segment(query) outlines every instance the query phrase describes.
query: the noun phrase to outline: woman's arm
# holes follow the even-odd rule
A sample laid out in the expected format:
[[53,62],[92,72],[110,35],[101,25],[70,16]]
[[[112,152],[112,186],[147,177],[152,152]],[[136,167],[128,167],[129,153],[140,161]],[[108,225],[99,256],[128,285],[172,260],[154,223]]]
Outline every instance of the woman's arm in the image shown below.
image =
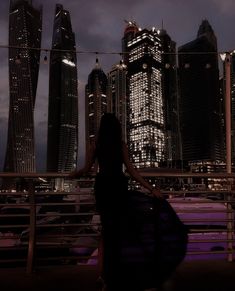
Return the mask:
[[123,156],[125,167],[126,165],[127,170],[131,176],[145,188],[154,196],[159,197],[157,198],[162,198],[162,195],[159,189],[153,188],[152,185],[145,180],[134,167],[129,158],[128,151],[127,147],[125,143],[123,143]]
[[93,165],[95,161],[95,144],[93,141],[89,146],[87,151],[85,164],[84,167],[78,170],[76,170],[70,173],[69,177],[73,178],[77,178],[83,175],[87,174]]

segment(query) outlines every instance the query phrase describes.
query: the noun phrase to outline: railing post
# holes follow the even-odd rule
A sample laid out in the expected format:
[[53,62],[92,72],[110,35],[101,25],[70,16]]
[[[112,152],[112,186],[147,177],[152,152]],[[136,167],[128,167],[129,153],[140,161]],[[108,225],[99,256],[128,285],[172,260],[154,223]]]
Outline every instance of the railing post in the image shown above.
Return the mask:
[[[232,172],[231,151],[231,56],[229,52],[227,52],[225,58],[225,113],[226,135],[226,172],[230,174]],[[230,263],[233,259],[232,249],[233,245],[232,243],[233,233],[232,212],[231,200],[232,200],[231,190],[231,186],[232,182],[231,179],[228,179],[228,191],[229,191],[227,195],[227,216],[228,220],[227,225],[227,237],[229,241],[228,242],[227,247],[229,252],[228,253],[228,260]]]
[[29,179],[28,182],[28,189],[30,208],[30,215],[29,234],[28,250],[27,263],[27,273],[32,273],[34,265],[35,242],[36,226],[36,210],[35,197],[34,184],[33,179]]
[[[233,234],[234,230],[233,226],[234,214],[231,203],[232,201],[232,196],[231,192],[228,192],[227,197],[227,221],[227,236],[228,242],[227,244],[228,254],[227,258],[228,262],[232,262],[233,260]],[[231,185],[230,183],[229,186],[229,191],[231,191]],[[229,182],[231,183],[231,181]]]

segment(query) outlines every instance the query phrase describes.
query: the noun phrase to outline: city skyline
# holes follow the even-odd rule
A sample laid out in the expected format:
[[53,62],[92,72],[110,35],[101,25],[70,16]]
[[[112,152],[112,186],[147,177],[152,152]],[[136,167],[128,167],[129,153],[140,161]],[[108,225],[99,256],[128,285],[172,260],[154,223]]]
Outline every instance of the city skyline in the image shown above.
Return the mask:
[[[71,20],[74,28],[76,41],[78,45],[78,50],[114,52],[121,51],[121,41],[125,26],[124,19],[131,20],[135,20],[142,28],[155,26],[157,28],[161,26],[162,18],[164,21],[164,28],[170,36],[177,43],[177,47],[194,39],[196,34],[197,29],[202,19],[207,18],[211,24],[214,30],[218,40],[218,51],[231,50],[235,47],[235,41],[231,38],[229,28],[234,26],[235,18],[235,4],[231,1],[225,1],[221,3],[215,0],[211,1],[197,1],[197,3],[188,3],[188,1],[179,1],[178,6],[173,4],[169,1],[146,1],[142,3],[141,1],[119,1],[119,3],[111,1],[100,1],[99,5],[93,5],[94,1],[80,1],[80,5],[74,1],[47,1],[51,3],[46,3],[34,0],[33,5],[43,4],[43,15],[42,48],[50,48],[53,25],[53,15],[56,3],[62,3],[65,9],[71,13]],[[47,127],[48,79],[48,64],[44,65],[41,61],[38,89],[36,98],[35,115],[36,140],[38,169],[45,169],[45,156]],[[1,49],[0,57],[1,59],[0,82],[0,97],[1,145],[0,168],[2,168],[5,154],[6,138],[6,131],[8,115],[9,90],[8,79],[8,67],[7,62],[8,54],[7,49]],[[85,90],[84,89],[88,74],[94,66],[96,55],[87,54],[78,56],[79,100],[80,104],[79,106],[80,112],[84,105]],[[9,8],[8,1],[3,0],[0,4],[1,12],[1,23],[0,36],[2,45],[8,44],[8,18]],[[99,55],[99,59],[102,67],[107,74],[111,67],[121,57],[110,55]],[[78,151],[80,163],[83,161],[84,152]],[[84,115],[81,113],[79,123],[84,123]],[[80,133],[80,140],[84,139],[84,133]],[[42,52],[41,57],[43,58],[46,53]],[[128,14],[126,11],[126,5],[128,5]]]

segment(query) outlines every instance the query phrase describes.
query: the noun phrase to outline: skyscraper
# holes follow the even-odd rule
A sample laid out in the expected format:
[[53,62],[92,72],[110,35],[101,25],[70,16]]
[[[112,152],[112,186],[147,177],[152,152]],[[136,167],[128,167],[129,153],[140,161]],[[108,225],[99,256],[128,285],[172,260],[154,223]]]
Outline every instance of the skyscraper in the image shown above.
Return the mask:
[[[130,80],[128,65],[129,67],[129,57],[130,49],[128,45],[128,42],[132,40],[140,29],[135,21],[124,21],[126,22],[126,26],[124,31],[124,35],[122,39],[122,45],[123,59],[124,63],[127,67],[126,84],[126,133],[126,140],[129,145],[130,143],[130,137],[129,133],[130,133],[129,127],[130,123],[130,85],[129,78]],[[130,150],[129,148],[129,153],[131,157],[131,154]]]
[[85,89],[85,96],[86,118],[86,144],[88,144],[97,134],[102,114],[106,112],[110,112],[110,102],[107,96],[107,77],[100,65],[98,59],[96,59],[96,63],[94,68],[91,72],[88,77],[88,82]]
[[[231,135],[232,139],[231,137],[232,158],[232,162],[234,166],[235,164],[235,53],[233,50],[233,53],[231,55],[231,130],[232,130]],[[226,76],[224,76],[224,81],[226,80]],[[223,90],[223,93],[225,93],[225,90]]]
[[207,20],[203,20],[199,28],[196,39],[184,45],[179,48],[179,63],[180,85],[180,97],[182,141],[183,159],[187,161],[221,161],[223,158],[221,129],[219,83],[218,55],[217,52],[217,41],[213,29]]
[[126,140],[126,118],[127,114],[126,105],[126,87],[127,83],[126,80],[127,70],[127,66],[123,63],[122,59],[119,64],[114,65],[111,70],[108,74],[108,92],[107,94],[111,104],[110,108],[112,113],[114,113],[121,123],[123,136],[123,140]]
[[69,12],[63,9],[62,5],[56,4],[53,32],[52,48],[50,56],[49,96],[48,121],[48,134],[47,157],[47,171],[54,172],[69,172],[76,168],[77,163],[78,143],[78,99],[77,76],[77,62],[76,53],[75,36],[72,30],[71,22]]
[[128,65],[129,59],[129,54],[130,48],[129,50],[128,42],[132,40],[135,36],[136,34],[139,30],[139,28],[136,22],[134,21],[125,21],[127,25],[126,25],[123,38],[122,39],[122,47],[124,63],[127,65]]
[[130,155],[134,164],[139,168],[157,167],[161,161],[165,158],[165,143],[163,99],[162,80],[162,48],[161,41],[159,37],[159,32],[153,28],[151,31],[147,29],[135,31],[130,38],[126,45],[128,53],[127,67],[128,71],[128,109],[129,119],[127,129],[128,141],[130,149]]
[[165,155],[165,161],[168,167],[174,167],[178,164],[176,162],[182,160],[181,153],[181,137],[179,119],[179,105],[178,82],[177,65],[176,48],[176,44],[167,33],[163,28],[159,32],[159,36],[161,41],[162,49],[162,86],[163,92],[164,112],[165,134],[166,138]]
[[[34,8],[31,0],[10,0],[9,28],[9,76],[10,98],[7,147],[4,167],[4,171],[11,172],[35,172],[34,123],[34,110],[37,86],[40,58],[41,33],[42,21],[42,10]],[[13,49],[13,46],[18,47]]]

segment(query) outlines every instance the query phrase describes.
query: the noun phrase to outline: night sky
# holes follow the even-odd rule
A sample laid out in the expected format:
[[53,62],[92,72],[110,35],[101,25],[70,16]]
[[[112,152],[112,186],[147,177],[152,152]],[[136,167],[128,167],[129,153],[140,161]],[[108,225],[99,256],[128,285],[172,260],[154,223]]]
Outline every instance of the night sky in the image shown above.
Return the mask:
[[[43,17],[42,48],[51,49],[51,43],[55,6],[56,2],[62,4],[66,10],[70,11],[73,29],[76,38],[77,50],[82,51],[90,51],[121,52],[121,39],[123,35],[125,24],[124,20],[135,20],[141,28],[150,28],[152,27],[161,28],[163,21],[163,26],[171,37],[177,43],[177,47],[186,43],[196,38],[197,32],[202,20],[207,19],[212,26],[217,37],[219,51],[229,51],[235,48],[235,4],[235,0],[135,0],[63,0],[59,1],[53,0],[34,0],[33,3],[38,6],[42,3],[43,9]],[[45,158],[46,148],[47,122],[48,88],[48,73],[49,65],[43,63],[44,52],[42,52],[37,97],[36,96],[35,117],[36,149],[37,169],[44,172],[46,162]],[[0,171],[2,170],[5,153],[8,113],[8,105],[9,101],[7,49],[1,48],[0,53]],[[79,101],[80,114],[79,119],[80,126],[79,139],[80,147],[79,156],[79,165],[83,163],[84,159],[84,87],[87,81],[87,77],[94,66],[96,56],[93,54],[78,54],[78,63]],[[8,24],[9,0],[0,0],[0,45],[8,45]],[[107,73],[115,62],[119,61],[119,55],[105,54],[98,55],[103,70]]]

